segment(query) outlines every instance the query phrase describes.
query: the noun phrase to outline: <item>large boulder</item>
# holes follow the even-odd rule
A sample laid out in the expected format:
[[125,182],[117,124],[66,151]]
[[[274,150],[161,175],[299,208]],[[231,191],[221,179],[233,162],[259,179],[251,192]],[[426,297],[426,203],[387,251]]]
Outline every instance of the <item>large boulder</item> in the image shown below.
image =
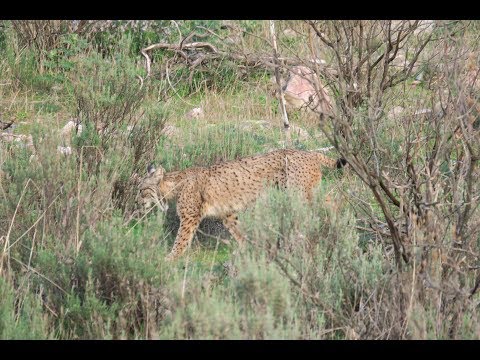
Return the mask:
[[[321,113],[328,115],[333,116],[334,112],[334,108],[333,103],[326,87],[320,81],[313,70],[305,66],[294,66],[291,70],[287,81],[283,89],[286,102],[287,110],[292,109],[303,109]],[[315,90],[315,81],[318,81],[319,93]]]

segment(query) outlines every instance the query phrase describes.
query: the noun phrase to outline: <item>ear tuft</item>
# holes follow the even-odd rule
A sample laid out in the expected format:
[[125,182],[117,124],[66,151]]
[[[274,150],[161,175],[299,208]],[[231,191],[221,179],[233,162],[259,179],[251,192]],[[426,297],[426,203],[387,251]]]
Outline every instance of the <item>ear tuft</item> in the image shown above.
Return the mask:
[[148,164],[147,171],[148,175],[150,175],[151,176],[156,170],[155,166],[152,162],[149,166]]
[[347,162],[345,158],[339,158],[337,161],[336,165],[337,169],[339,169],[343,167],[347,164]]

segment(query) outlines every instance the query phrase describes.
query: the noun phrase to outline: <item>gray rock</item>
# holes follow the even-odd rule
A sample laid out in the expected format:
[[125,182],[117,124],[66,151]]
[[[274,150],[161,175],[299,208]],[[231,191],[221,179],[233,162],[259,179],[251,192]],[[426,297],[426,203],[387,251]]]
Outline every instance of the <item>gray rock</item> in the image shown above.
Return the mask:
[[70,146],[65,147],[61,146],[58,146],[57,149],[61,154],[66,155],[70,155],[72,154],[72,150]]
[[200,107],[196,107],[198,108],[194,108],[187,113],[186,116],[187,118],[192,119],[203,119],[205,116],[203,109]]
[[77,135],[80,135],[83,129],[82,126],[77,119],[70,119],[64,126],[60,131],[62,138],[68,142],[73,134],[76,130]]

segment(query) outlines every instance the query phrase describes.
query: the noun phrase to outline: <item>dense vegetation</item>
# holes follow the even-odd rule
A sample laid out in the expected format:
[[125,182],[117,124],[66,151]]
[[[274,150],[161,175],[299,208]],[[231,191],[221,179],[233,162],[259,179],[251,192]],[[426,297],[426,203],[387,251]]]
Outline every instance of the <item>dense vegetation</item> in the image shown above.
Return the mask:
[[[2,21],[0,28],[0,124],[5,128],[0,139],[0,339],[399,339],[480,338],[479,302],[480,266],[479,170],[478,97],[478,23],[437,21],[432,23],[401,21],[277,21],[278,59],[274,59],[268,21]],[[173,205],[166,214],[155,212],[140,221],[131,218],[136,192],[134,174],[144,176],[149,162],[159,163],[168,171],[234,159],[286,146],[311,150],[332,146],[329,157],[344,156],[350,164],[344,172],[327,171],[310,207],[297,193],[272,189],[239,219],[250,242],[244,252],[237,252],[235,243],[218,220],[204,220],[187,255],[175,264],[163,261],[171,247],[179,224]],[[313,111],[289,111],[290,135],[285,134],[274,78],[275,63],[284,79],[293,65],[309,65],[328,88],[337,109],[334,117],[326,117]],[[70,118],[81,123],[82,131],[60,132]],[[200,106],[204,114],[196,119],[187,113]]]

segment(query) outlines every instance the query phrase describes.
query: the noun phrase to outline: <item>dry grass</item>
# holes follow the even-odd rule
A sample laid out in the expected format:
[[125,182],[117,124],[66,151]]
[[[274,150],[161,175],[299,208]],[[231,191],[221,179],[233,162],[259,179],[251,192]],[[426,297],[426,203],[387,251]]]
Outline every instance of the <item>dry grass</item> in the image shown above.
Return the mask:
[[[430,278],[418,275],[425,258],[420,251],[399,272],[389,229],[383,225],[385,217],[369,186],[353,171],[326,173],[312,206],[306,206],[296,194],[270,190],[253,208],[242,214],[241,222],[250,242],[245,252],[233,255],[234,245],[222,225],[213,220],[203,222],[188,257],[172,265],[162,261],[173,242],[178,226],[174,205],[167,214],[153,213],[138,224],[126,221],[133,208],[135,185],[132,173],[143,175],[149,162],[160,162],[169,171],[210,164],[285,146],[276,99],[271,96],[268,69],[243,79],[241,72],[232,74],[230,66],[219,67],[216,79],[229,76],[225,84],[217,81],[188,93],[179,82],[184,74],[171,73],[179,98],[160,77],[145,82],[145,94],[126,116],[118,116],[108,142],[91,129],[71,139],[73,155],[65,156],[55,150],[62,140],[57,132],[69,118],[112,106],[116,115],[124,98],[116,98],[114,107],[104,91],[91,85],[109,76],[94,78],[85,70],[89,63],[80,63],[82,71],[71,77],[68,62],[98,61],[99,69],[108,69],[110,58],[94,57],[94,47],[80,48],[64,56],[66,68],[44,68],[50,77],[35,79],[35,62],[30,63],[28,51],[20,52],[14,33],[7,33],[11,46],[2,49],[7,55],[0,62],[0,116],[15,116],[18,125],[14,133],[32,133],[36,154],[18,144],[0,142],[0,338],[115,339],[137,338],[268,339],[415,339],[480,338],[480,322],[477,317],[478,293],[470,296],[462,292],[478,283],[478,236],[475,215],[468,226],[470,247],[463,250],[463,257],[451,249],[448,230],[436,264],[433,250],[427,255]],[[396,185],[407,175],[400,167],[408,130],[431,134],[425,117],[411,122],[413,110],[429,107],[433,91],[425,86],[410,87],[411,79],[383,96],[385,115],[396,106],[407,108],[400,117],[384,116],[376,129],[377,140],[385,150],[375,154],[380,161],[388,161],[389,178]],[[292,147],[313,150],[330,145],[318,123],[292,113],[290,122],[308,132],[308,136],[293,135]],[[310,52],[308,23],[280,22],[279,31],[289,28],[304,34],[294,39],[280,39],[286,55],[307,58]],[[357,157],[371,156],[367,117],[357,116],[352,123],[357,135],[349,144],[358,146]],[[143,75],[143,65],[127,51],[131,46],[120,43],[117,55],[123,58],[132,88],[139,85],[137,74]],[[245,48],[266,54],[264,37],[268,35],[268,27],[260,22],[244,40]],[[445,272],[445,282],[432,281],[441,263],[459,265]],[[89,112],[83,112],[78,89],[97,90],[89,95]],[[205,119],[187,120],[185,114],[197,105],[204,109]],[[141,129],[129,137],[123,131],[129,123]],[[414,246],[428,240],[428,232],[424,238],[412,238]],[[85,123],[96,123],[90,114]],[[163,126],[175,133],[162,133]],[[360,105],[355,116],[365,110]],[[75,82],[69,86],[67,75]]]

